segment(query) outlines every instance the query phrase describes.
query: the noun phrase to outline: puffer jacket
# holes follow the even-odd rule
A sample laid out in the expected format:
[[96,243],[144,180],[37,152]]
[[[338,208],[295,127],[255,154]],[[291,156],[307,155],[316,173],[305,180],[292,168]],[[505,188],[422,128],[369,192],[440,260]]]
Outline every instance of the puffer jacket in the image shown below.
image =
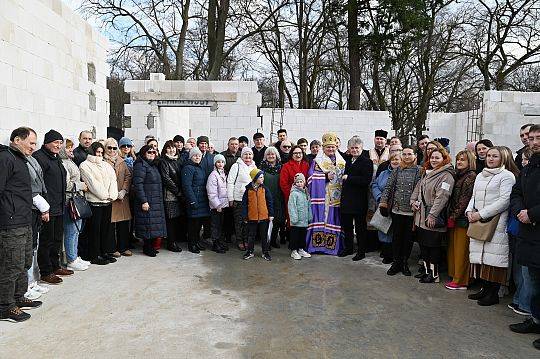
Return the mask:
[[80,164],[81,179],[86,183],[88,190],[85,194],[87,201],[91,204],[106,204],[110,203],[118,198],[118,191],[117,187],[116,174],[112,166],[102,159],[104,158],[91,155],[88,155],[86,160]]
[[[165,219],[163,195],[161,178],[156,161],[149,162],[141,156],[135,161],[133,170],[132,187],[135,197],[134,204],[135,230],[135,234],[138,238],[147,239],[154,239],[160,237],[166,237],[167,233]],[[151,208],[147,211],[143,211],[141,205],[147,202]]]
[[519,223],[519,232],[516,251],[518,263],[529,267],[540,268],[540,153],[536,153],[530,159],[529,163],[520,174],[512,190],[511,199],[511,212],[514,217],[522,210],[527,210],[528,215],[531,222],[530,224]]
[[385,189],[387,183],[390,177],[394,171],[390,165],[388,168],[380,173],[371,184],[371,190],[374,198],[377,203],[380,203],[382,195]]
[[213,209],[220,209],[228,207],[229,203],[227,193],[227,189],[226,176],[224,170],[220,172],[215,169],[209,176],[206,186],[210,208]]
[[65,196],[66,198],[66,202],[73,197],[74,192],[79,192],[79,194],[83,194],[83,190],[86,186],[84,182],[81,179],[81,174],[79,168],[73,160],[68,157],[67,153],[63,147],[60,151],[59,155],[62,160],[62,163],[66,171],[67,175],[66,188],[66,192]]
[[[417,201],[420,202],[420,210],[415,213],[415,218],[414,222],[416,226],[429,231],[440,232],[446,232],[447,227],[435,228],[428,228],[425,222],[427,218],[426,213],[426,206],[430,207],[429,215],[437,218],[442,211],[446,211],[448,202],[454,186],[454,172],[452,164],[448,164],[423,175],[422,179],[417,184],[411,196],[411,202]],[[422,193],[425,202],[422,199]]]
[[114,168],[115,172],[118,191],[124,190],[127,194],[121,199],[117,198],[112,204],[112,209],[111,222],[114,223],[130,220],[132,218],[129,199],[129,194],[131,186],[132,174],[123,158],[118,156],[113,159],[106,158],[106,162],[108,163]]
[[473,194],[466,209],[466,213],[476,211],[478,212],[482,219],[488,219],[500,213],[501,215],[493,237],[491,241],[483,242],[470,237],[469,254],[470,264],[484,264],[496,267],[508,268],[508,264],[509,249],[508,236],[506,232],[506,228],[508,219],[508,210],[510,203],[510,197],[515,180],[514,175],[503,167],[499,168],[484,168],[481,173],[477,175],[474,185]]
[[393,213],[404,214],[412,214],[411,200],[411,196],[417,184],[421,177],[420,171],[420,167],[415,165],[415,166],[405,168],[399,167],[391,173],[391,175],[388,180],[381,197],[380,203],[384,206],[389,207]]
[[250,171],[256,167],[253,161],[250,166],[246,165],[242,159],[239,157],[235,164],[232,165],[227,178],[227,195],[229,201],[242,201],[243,195],[245,191],[246,186],[251,182]]
[[210,210],[208,202],[208,197],[206,191],[206,176],[204,171],[200,164],[197,164],[190,159],[185,165],[182,170],[182,180],[181,180],[183,192],[186,198],[187,212],[187,217],[194,218],[206,217],[210,216]]
[[312,220],[312,213],[311,206],[308,194],[294,186],[293,186],[290,193],[289,197],[288,206],[288,210],[290,221],[290,226],[301,227],[307,227]]
[[245,221],[253,222],[268,221],[270,217],[274,217],[272,195],[268,188],[263,184],[256,187],[251,183],[247,185],[243,196],[242,203],[242,214]]

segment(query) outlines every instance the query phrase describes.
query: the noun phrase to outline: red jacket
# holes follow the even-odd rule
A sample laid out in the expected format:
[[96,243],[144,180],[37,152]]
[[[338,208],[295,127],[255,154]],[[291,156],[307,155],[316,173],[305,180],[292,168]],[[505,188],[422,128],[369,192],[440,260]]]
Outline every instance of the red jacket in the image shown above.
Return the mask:
[[290,193],[294,180],[294,176],[298,173],[302,173],[305,177],[307,182],[309,166],[308,161],[304,160],[300,162],[291,159],[286,163],[283,166],[280,173],[280,187],[284,196],[285,203],[288,203]]

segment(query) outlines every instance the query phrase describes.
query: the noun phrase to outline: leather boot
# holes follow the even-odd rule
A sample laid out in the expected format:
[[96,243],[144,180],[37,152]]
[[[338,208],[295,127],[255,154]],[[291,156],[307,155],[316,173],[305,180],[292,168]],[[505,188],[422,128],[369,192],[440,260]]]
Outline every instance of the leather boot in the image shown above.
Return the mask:
[[468,299],[475,300],[479,300],[486,296],[489,292],[490,286],[491,283],[487,281],[482,281],[482,285],[481,290],[476,293],[475,293],[468,295]]
[[224,249],[220,247],[219,242],[218,240],[215,240],[212,245],[212,251],[222,254],[226,252],[225,251]]
[[477,304],[481,306],[489,306],[494,305],[499,303],[499,298],[498,291],[499,293],[500,284],[495,283],[491,283],[490,287],[485,296],[478,300]]
[[420,278],[419,282],[422,283],[439,283],[438,265],[426,262],[426,264],[430,266],[425,266],[428,267],[427,276]]
[[412,274],[408,266],[408,261],[407,259],[403,259],[402,274],[406,276],[411,276]]
[[153,257],[157,256],[156,255],[156,251],[153,247],[153,245],[152,240],[145,239],[144,242],[143,249],[143,253],[148,256]]
[[169,251],[176,252],[181,252],[182,250],[178,244],[177,242],[173,241],[168,241],[168,245],[167,248]]
[[387,273],[387,275],[392,276],[396,275],[398,273],[402,270],[402,263],[398,262],[395,261],[388,270]]
[[427,263],[424,261],[421,262],[423,263],[419,266],[418,273],[414,277],[418,279],[424,278],[423,277],[428,275],[427,267]]

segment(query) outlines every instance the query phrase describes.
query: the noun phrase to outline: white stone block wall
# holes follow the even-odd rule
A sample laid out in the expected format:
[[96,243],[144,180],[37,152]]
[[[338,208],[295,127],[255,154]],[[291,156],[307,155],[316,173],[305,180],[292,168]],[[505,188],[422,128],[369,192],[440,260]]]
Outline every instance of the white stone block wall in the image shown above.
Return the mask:
[[[110,71],[106,62],[106,52],[108,48],[108,41],[60,0],[1,0],[0,5],[0,143],[8,143],[10,132],[15,128],[23,125],[33,127],[38,133],[38,142],[42,142],[44,133],[53,128],[63,133],[65,137],[75,139],[81,130],[96,128],[97,138],[104,138],[109,121],[109,95],[106,86],[106,79]],[[96,84],[88,81],[87,64],[91,62],[96,66]],[[91,89],[96,94],[96,112],[89,109],[89,93]]]

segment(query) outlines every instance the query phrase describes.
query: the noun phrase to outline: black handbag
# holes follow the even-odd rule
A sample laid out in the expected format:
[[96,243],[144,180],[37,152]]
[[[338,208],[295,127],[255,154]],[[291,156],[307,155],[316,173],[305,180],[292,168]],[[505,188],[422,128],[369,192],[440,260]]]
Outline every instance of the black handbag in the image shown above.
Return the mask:
[[75,221],[79,219],[84,219],[92,217],[92,212],[89,204],[84,196],[76,192],[72,192],[74,193],[69,201],[70,217]]

